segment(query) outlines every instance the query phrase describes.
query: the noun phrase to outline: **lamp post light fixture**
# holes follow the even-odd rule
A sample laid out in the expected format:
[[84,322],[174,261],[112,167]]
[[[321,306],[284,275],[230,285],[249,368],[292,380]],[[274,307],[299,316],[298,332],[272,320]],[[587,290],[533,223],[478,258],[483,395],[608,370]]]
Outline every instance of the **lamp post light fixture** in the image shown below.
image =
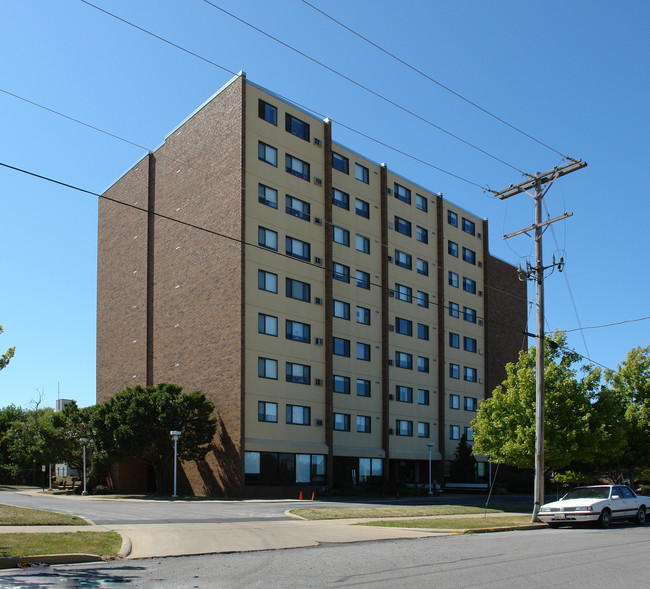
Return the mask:
[[178,498],[177,491],[177,447],[178,441],[182,433],[182,432],[177,430],[173,430],[169,432],[173,439],[174,443],[174,474],[173,493],[172,498]]
[[429,455],[429,488],[428,495],[433,495],[432,486],[432,449],[435,445],[435,443],[431,442],[427,442],[427,444]]
[[82,495],[88,495],[86,484],[86,445],[90,440],[87,438],[83,437],[78,440],[82,443],[83,447],[83,488]]

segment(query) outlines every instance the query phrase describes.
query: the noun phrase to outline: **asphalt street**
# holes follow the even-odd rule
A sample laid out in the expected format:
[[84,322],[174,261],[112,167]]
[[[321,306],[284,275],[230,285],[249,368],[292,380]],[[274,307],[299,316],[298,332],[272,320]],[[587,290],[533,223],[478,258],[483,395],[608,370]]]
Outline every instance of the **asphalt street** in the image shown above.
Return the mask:
[[608,530],[591,528],[525,531],[346,544],[324,544],[311,548],[169,558],[163,558],[0,571],[0,587],[60,587],[109,588],[117,587],[184,588],[250,588],[361,587],[410,589],[441,586],[447,589],[480,587],[484,589],[535,588],[555,587],[589,589],[647,586],[647,550],[650,528],[617,524]]

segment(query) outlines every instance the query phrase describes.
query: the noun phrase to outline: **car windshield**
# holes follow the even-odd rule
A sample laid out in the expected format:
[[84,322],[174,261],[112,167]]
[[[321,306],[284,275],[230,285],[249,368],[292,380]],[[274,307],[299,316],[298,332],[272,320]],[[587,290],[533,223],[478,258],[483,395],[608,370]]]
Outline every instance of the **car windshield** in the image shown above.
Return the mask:
[[609,487],[584,487],[571,490],[563,499],[565,500],[576,499],[606,499],[609,497],[610,489]]

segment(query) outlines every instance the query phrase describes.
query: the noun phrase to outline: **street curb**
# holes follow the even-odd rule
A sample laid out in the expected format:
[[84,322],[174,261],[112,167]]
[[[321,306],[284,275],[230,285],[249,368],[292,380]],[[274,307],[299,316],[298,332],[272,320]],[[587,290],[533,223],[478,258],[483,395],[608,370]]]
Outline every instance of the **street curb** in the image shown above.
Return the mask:
[[[119,551],[118,550],[117,558],[124,558],[128,557],[132,550],[132,543],[129,537],[125,536],[127,535],[120,534],[122,537],[122,544]],[[121,532],[115,532],[119,534]]]
[[37,555],[25,557],[0,557],[0,569],[16,568],[25,566],[44,565],[71,564],[104,561],[105,559],[97,555],[85,554],[56,554],[52,555]]

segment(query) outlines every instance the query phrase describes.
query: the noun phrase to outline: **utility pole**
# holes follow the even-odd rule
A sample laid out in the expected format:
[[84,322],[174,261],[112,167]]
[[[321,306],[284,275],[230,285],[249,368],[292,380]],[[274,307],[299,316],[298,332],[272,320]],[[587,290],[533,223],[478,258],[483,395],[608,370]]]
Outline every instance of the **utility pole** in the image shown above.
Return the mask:
[[[534,230],[535,250],[535,268],[527,268],[527,278],[533,276],[536,283],[537,317],[536,340],[536,409],[535,424],[536,428],[535,451],[535,472],[533,521],[539,521],[538,514],[541,506],[544,502],[544,354],[544,271],[555,266],[555,258],[550,266],[544,267],[543,262],[542,237],[545,227],[557,221],[570,217],[572,213],[565,213],[561,216],[542,222],[542,200],[555,180],[560,177],[585,167],[586,163],[579,159],[554,168],[543,174],[538,172],[532,177],[495,194],[501,200],[523,193],[530,195],[535,200],[535,222],[527,228],[503,236],[504,240]],[[562,258],[557,265],[561,269],[563,262]],[[529,191],[534,190],[534,194]]]

